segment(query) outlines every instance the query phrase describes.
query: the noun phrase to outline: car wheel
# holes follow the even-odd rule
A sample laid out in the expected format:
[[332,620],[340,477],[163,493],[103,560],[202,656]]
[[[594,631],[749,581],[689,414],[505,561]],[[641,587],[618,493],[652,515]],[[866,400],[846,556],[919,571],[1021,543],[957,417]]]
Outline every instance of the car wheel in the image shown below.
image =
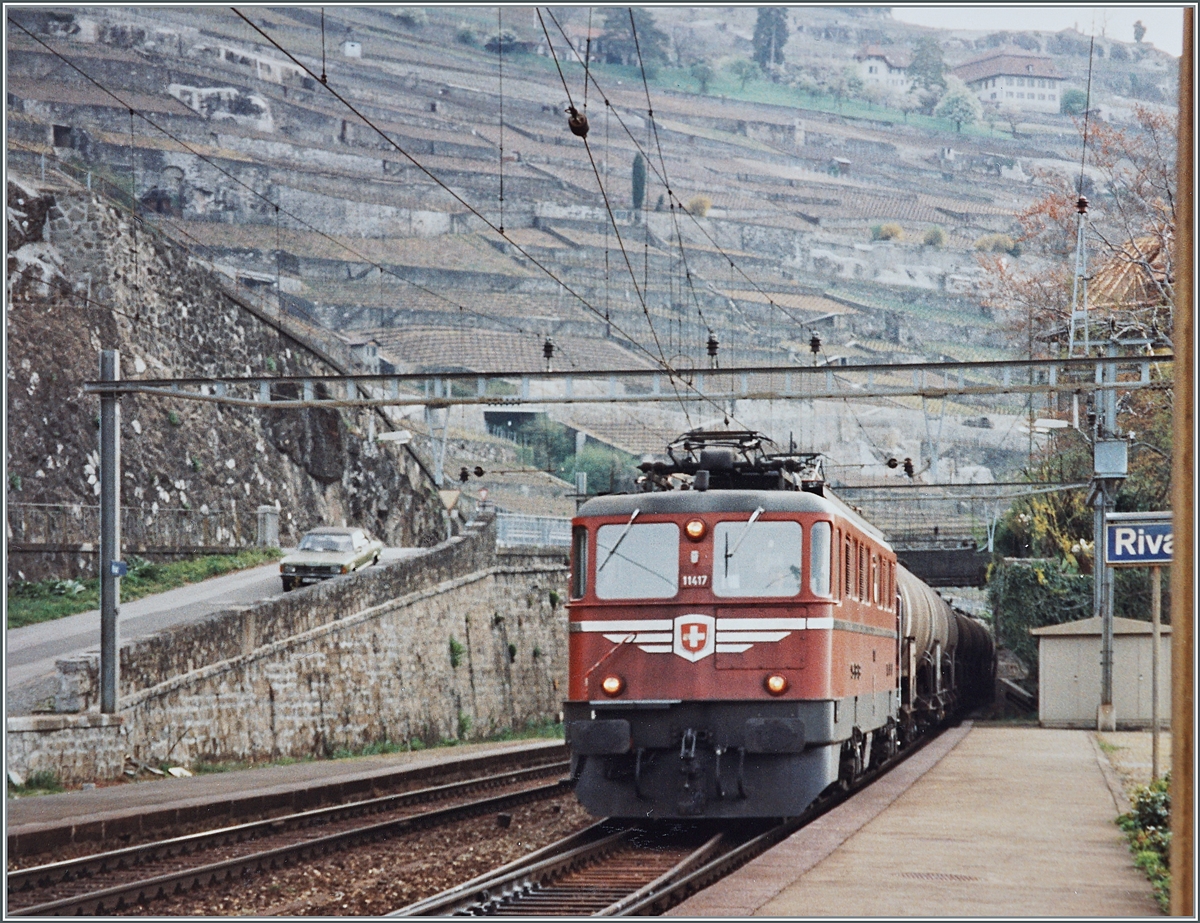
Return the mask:
[[294,578],[286,577],[282,577],[282,587],[284,592],[291,591],[294,587]]

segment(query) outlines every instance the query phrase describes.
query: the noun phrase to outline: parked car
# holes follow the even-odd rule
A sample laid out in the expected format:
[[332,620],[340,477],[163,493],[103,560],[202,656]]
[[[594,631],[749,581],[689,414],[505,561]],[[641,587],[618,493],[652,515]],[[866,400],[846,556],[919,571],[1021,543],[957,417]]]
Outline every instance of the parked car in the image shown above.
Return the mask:
[[383,546],[381,542],[372,538],[359,528],[319,527],[308,532],[302,538],[296,553],[287,556],[280,562],[280,572],[284,591],[359,570],[379,562]]

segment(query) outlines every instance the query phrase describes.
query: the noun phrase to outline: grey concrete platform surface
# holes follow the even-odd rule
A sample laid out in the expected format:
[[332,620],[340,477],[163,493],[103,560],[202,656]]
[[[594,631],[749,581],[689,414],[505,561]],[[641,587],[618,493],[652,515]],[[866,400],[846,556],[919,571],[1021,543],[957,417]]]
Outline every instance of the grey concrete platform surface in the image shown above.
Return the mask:
[[536,739],[474,744],[337,760],[323,760],[224,772],[178,779],[169,776],[81,791],[6,800],[7,838],[10,856],[42,851],[46,842],[105,840],[131,835],[170,836],[174,825],[214,827],[244,819],[239,812],[250,811],[259,816],[271,816],[369,796],[374,792],[388,787],[421,788],[463,777],[463,768],[454,765],[491,756],[500,762],[522,750],[544,749],[550,761],[558,750],[565,761],[566,752],[562,739]]
[[1146,877],[1134,865],[1123,835],[1113,821],[1118,813],[1117,782],[1091,732],[998,726],[963,727],[944,734],[875,784],[723,880],[671,910],[670,916],[886,917],[1132,917],[1161,915]]

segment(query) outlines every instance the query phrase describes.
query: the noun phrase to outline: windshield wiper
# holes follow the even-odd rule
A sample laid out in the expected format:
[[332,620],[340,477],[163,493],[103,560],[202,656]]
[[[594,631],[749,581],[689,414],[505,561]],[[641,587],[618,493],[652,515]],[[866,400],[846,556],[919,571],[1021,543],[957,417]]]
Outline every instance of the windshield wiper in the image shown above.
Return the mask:
[[736,555],[738,549],[746,537],[755,522],[761,514],[765,511],[763,507],[759,506],[752,514],[734,546],[732,551],[728,550],[728,531],[725,537],[726,550],[724,554],[725,570],[725,577],[728,578],[729,562],[732,557]]
[[618,548],[628,534],[634,521],[640,512],[640,508],[634,510],[623,531],[612,548],[609,551],[603,562],[597,568],[597,575],[601,571],[616,552]]

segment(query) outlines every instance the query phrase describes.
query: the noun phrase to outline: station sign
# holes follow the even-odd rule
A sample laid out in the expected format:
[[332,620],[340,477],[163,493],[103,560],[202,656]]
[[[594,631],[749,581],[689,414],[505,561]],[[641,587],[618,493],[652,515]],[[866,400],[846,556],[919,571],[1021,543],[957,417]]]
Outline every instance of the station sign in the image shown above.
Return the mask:
[[1172,517],[1169,512],[1150,512],[1146,513],[1113,513],[1105,516],[1105,563],[1109,566],[1157,566],[1171,563],[1173,552],[1173,530]]

